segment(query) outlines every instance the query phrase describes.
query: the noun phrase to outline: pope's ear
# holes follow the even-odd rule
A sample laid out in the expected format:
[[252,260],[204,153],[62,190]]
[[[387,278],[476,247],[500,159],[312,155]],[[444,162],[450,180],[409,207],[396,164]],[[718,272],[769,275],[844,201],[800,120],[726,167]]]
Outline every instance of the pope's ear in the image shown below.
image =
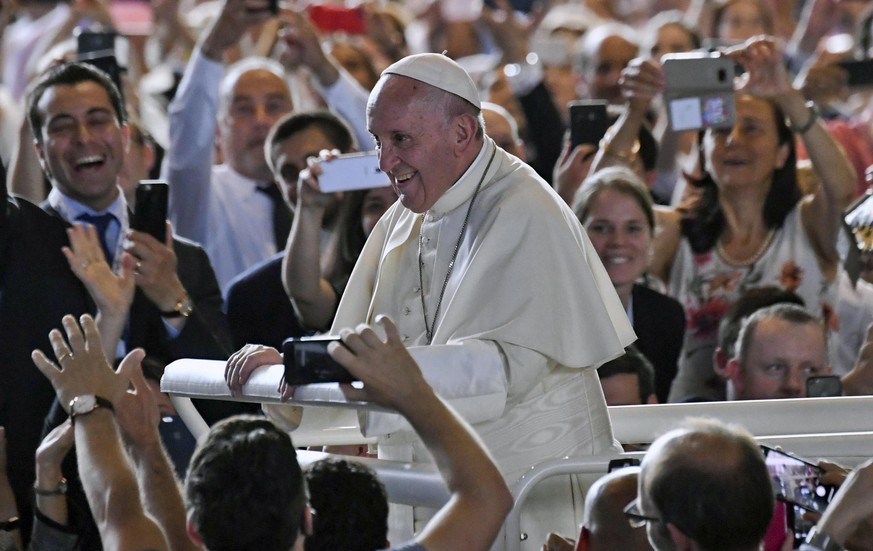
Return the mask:
[[470,147],[474,147],[477,143],[477,135],[480,127],[478,118],[474,115],[470,113],[463,113],[453,118],[451,132],[452,144],[456,149],[456,153],[460,154],[464,152]]

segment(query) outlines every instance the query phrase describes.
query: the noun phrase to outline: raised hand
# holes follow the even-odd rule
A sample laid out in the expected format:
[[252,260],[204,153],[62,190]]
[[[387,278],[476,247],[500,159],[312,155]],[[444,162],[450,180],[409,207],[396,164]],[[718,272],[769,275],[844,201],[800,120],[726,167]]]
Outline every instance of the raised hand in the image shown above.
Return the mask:
[[49,334],[49,340],[58,362],[53,362],[40,350],[33,350],[32,358],[36,366],[49,380],[54,387],[61,405],[67,410],[72,399],[80,395],[95,394],[116,404],[127,390],[133,370],[144,357],[144,350],[136,349],[128,354],[122,361],[117,371],[110,366],[103,351],[101,338],[94,320],[90,315],[86,314],[80,317],[81,329],[73,315],[64,316],[62,323],[67,336],[66,340],[59,330],[53,329]]

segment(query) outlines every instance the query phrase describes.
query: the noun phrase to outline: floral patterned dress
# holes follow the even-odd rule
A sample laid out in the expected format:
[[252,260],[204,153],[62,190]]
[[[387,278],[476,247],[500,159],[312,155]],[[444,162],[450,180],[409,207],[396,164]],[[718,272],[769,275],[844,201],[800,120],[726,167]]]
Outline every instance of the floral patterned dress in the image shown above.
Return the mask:
[[810,311],[835,324],[832,305],[836,303],[836,285],[826,279],[801,222],[799,207],[797,205],[787,216],[781,229],[776,230],[771,242],[757,261],[746,266],[733,266],[714,250],[699,254],[693,253],[686,239],[682,239],[671,269],[669,291],[685,308],[687,324],[683,349],[679,362],[679,370],[670,392],[670,402],[698,399],[718,400],[724,398],[723,385],[713,370],[713,354],[716,345],[719,322],[733,302],[748,289],[755,287],[774,286],[793,291],[801,297]]

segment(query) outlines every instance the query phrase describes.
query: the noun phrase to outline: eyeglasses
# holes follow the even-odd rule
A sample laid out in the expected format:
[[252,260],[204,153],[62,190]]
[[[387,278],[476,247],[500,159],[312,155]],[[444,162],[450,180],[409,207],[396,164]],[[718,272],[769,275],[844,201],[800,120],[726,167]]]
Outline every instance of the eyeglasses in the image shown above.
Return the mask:
[[644,515],[640,512],[639,505],[639,498],[637,497],[626,506],[623,511],[628,520],[629,523],[632,528],[639,528],[644,526],[648,522],[660,522],[659,518]]

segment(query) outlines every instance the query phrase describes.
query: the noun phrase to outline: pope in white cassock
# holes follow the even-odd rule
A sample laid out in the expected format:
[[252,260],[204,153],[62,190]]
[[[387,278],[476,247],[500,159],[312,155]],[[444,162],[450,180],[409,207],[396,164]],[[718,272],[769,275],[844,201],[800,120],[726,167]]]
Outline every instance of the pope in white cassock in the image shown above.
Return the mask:
[[[389,175],[400,198],[372,231],[345,289],[331,332],[363,323],[373,324],[378,314],[389,315],[435,391],[472,424],[492,454],[511,487],[528,467],[541,461],[571,455],[620,453],[613,436],[595,367],[621,354],[636,337],[611,283],[585,232],[567,205],[529,166],[496,146],[484,133],[477,88],[464,70],[447,56],[421,53],[403,59],[385,70],[368,101],[368,127],[376,140],[382,170]],[[379,436],[379,458],[409,461],[431,460],[400,415],[359,411],[360,428],[366,436]],[[536,523],[544,523],[543,534],[551,530],[575,531],[571,491],[581,507],[584,495],[564,478],[553,479],[545,492],[552,502],[565,494],[563,527],[553,507],[539,508],[540,518],[523,525],[535,544]],[[394,516],[392,539],[402,542],[412,534],[398,532]],[[409,514],[400,525],[412,526]]]

